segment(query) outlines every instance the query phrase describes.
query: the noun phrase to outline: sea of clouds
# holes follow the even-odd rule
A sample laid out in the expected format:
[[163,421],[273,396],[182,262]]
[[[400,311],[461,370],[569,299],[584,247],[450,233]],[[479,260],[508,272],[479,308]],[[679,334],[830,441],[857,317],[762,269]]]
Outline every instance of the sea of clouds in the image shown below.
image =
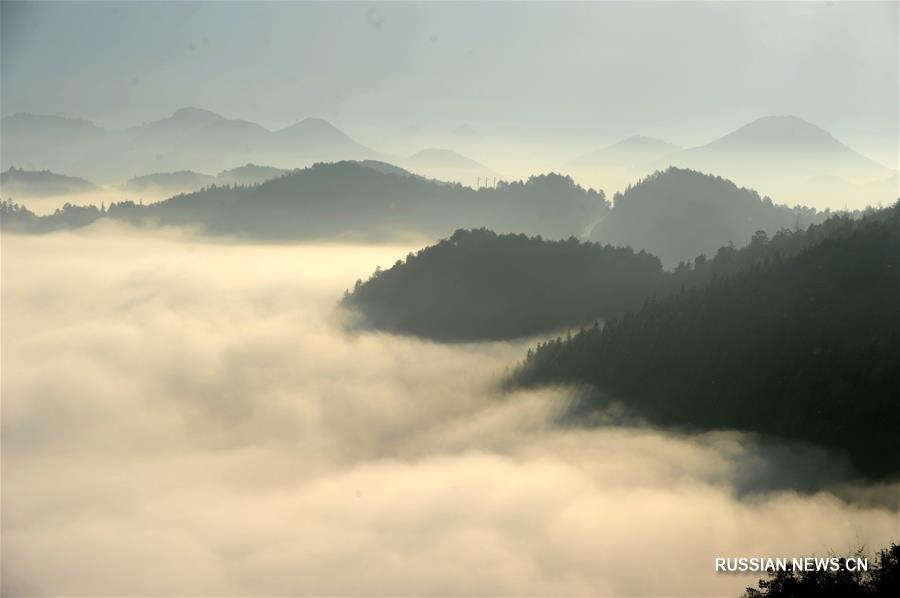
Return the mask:
[[580,427],[558,423],[572,392],[563,389],[503,394],[495,384],[523,355],[528,342],[447,345],[377,333],[344,331],[335,302],[354,281],[408,253],[409,246],[257,245],[209,241],[180,231],[144,231],[101,224],[81,232],[34,236],[2,236],[2,580],[4,595],[692,595],[736,595],[757,577],[713,572],[715,555],[808,555],[879,547],[898,537],[897,509],[871,501],[847,501],[830,492],[797,492],[784,483],[749,488],[765,477],[789,480],[832,469],[832,458],[816,451],[772,447],[750,437],[726,432],[691,436],[632,426]]

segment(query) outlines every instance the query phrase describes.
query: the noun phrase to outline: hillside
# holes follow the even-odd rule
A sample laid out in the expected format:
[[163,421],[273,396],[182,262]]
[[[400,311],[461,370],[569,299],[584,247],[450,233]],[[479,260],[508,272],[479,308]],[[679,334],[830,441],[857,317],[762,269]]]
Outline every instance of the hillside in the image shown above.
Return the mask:
[[630,249],[568,239],[561,243],[518,235],[498,235],[488,230],[458,231],[451,237],[408,256],[385,271],[377,271],[367,282],[359,281],[341,302],[358,313],[357,324],[387,331],[447,341],[506,339],[551,332],[609,319],[639,310],[648,299],[674,294],[770,261],[792,257],[827,238],[844,236],[852,223],[851,216],[841,215],[804,230],[781,229],[770,238],[764,231],[757,231],[745,247],[722,246],[708,258],[703,254],[671,271],[664,271],[657,257]]
[[127,181],[123,186],[123,190],[134,193],[146,193],[156,195],[170,195],[190,190],[196,190],[213,182],[214,177],[204,174],[191,171],[179,171],[167,173],[156,173],[135,177]]
[[702,254],[709,254],[730,243],[740,246],[746,244],[755,232],[761,230],[771,234],[782,228],[804,227],[825,217],[814,210],[777,205],[752,190],[740,188],[729,180],[685,169],[671,168],[647,177],[614,197],[613,208],[607,217],[594,228],[591,239],[607,243],[642,249],[659,257],[667,268]]
[[627,249],[580,242],[573,238],[562,241],[548,241],[520,234],[499,235],[487,230],[457,230],[451,237],[409,256],[388,270],[378,271],[366,282],[358,281],[352,293],[346,295],[341,304],[364,315],[364,325],[384,330],[450,341],[506,339],[585,324],[595,319],[618,316],[631,310],[659,285],[662,271],[659,261],[652,256]]
[[[210,233],[269,239],[317,239],[326,238],[385,239],[409,236],[441,237],[458,228],[489,227],[503,232],[518,231],[555,238],[566,238],[581,231],[584,222],[599,218],[609,209],[602,193],[577,186],[568,178],[553,174],[534,177],[524,182],[499,183],[496,188],[474,189],[375,169],[355,161],[319,165],[294,171],[252,187],[214,187],[147,205],[124,202],[111,204],[104,216],[137,223],[151,221],[162,224],[198,226]],[[19,227],[27,231],[39,231],[84,224],[80,215],[73,224],[68,222],[64,211]],[[11,221],[5,227],[17,226]]]
[[[896,361],[900,351],[900,293],[898,261],[900,254],[900,204],[857,220],[834,218],[825,227],[813,227],[814,239],[792,257],[776,256],[694,288],[649,302],[638,312],[604,326],[587,329],[566,340],[559,339],[538,345],[510,380],[513,385],[588,384],[656,423],[704,429],[734,428],[814,443],[848,454],[861,471],[874,476],[900,473],[900,459],[894,445],[900,433],[900,379]],[[594,394],[595,407],[603,402]]]
[[326,120],[319,118],[307,118],[297,123],[273,133],[273,147],[289,155],[313,156],[316,160],[344,160],[373,158],[377,153],[357,142]]
[[426,148],[409,157],[403,163],[406,168],[420,175],[447,181],[458,182],[468,186],[475,186],[480,179],[482,185],[492,184],[493,178],[501,178],[498,174],[486,166],[472,159],[451,150],[438,148]]
[[[716,173],[745,185],[760,189],[784,202],[802,202],[815,207],[837,207],[831,198],[822,198],[818,195],[819,187],[809,183],[820,177],[835,177],[856,185],[863,185],[887,178],[897,173],[858,153],[820,127],[794,116],[770,116],[758,119],[704,145],[672,154],[656,164],[660,168],[671,165]],[[858,208],[867,204],[892,203],[897,197],[897,191],[863,187],[857,190],[861,195],[849,208]]]
[[98,187],[94,184],[82,178],[58,174],[47,170],[39,171],[29,171],[13,167],[10,168],[0,174],[0,196],[7,198],[50,196],[58,196],[97,191]]
[[281,176],[289,171],[284,169],[247,163],[246,165],[237,167],[220,172],[215,178],[215,183],[219,185],[252,185],[261,183],[267,180]]

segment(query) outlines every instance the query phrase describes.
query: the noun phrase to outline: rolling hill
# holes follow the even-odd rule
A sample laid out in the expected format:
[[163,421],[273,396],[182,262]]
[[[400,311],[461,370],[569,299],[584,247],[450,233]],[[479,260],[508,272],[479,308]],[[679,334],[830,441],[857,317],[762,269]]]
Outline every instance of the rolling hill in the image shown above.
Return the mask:
[[476,185],[480,179],[482,185],[487,185],[489,179],[502,177],[486,166],[478,162],[449,149],[435,148],[426,148],[407,158],[403,163],[409,170],[421,175],[446,181],[458,182],[467,185]]
[[721,246],[733,243],[739,246],[748,242],[757,230],[772,234],[782,228],[804,227],[827,216],[807,208],[779,205],[749,189],[739,187],[727,179],[690,170],[672,167],[649,176],[614,197],[612,210],[594,229],[591,235],[594,240],[641,249],[658,256],[667,268],[700,255],[713,253]]
[[502,232],[522,231],[552,238],[565,238],[579,233],[584,222],[600,218],[609,209],[603,193],[580,187],[569,178],[554,174],[532,177],[526,181],[500,183],[494,188],[474,189],[389,171],[358,162],[319,163],[249,187],[213,187],[150,204],[140,205],[130,201],[111,204],[106,212],[90,212],[90,208],[69,208],[74,220],[69,219],[65,209],[43,218],[29,218],[21,211],[3,221],[4,228],[37,232],[84,225],[87,214],[138,223],[149,222],[200,227],[209,233],[267,239],[393,239],[412,236],[438,238],[458,228],[490,227]]
[[61,196],[98,191],[99,187],[93,183],[82,178],[58,174],[47,170],[39,171],[30,171],[11,167],[0,174],[0,196],[7,198]]

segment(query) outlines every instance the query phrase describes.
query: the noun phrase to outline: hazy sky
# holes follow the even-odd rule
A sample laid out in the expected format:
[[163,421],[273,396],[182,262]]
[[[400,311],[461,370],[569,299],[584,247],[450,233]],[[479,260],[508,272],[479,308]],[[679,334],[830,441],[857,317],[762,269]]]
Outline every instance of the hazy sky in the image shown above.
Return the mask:
[[609,138],[632,133],[656,134],[684,144],[699,143],[757,117],[770,114],[795,114],[825,127],[846,141],[869,148],[884,162],[896,145],[898,129],[898,3],[599,3],[595,4],[219,3],[2,3],[2,114],[25,111],[85,117],[107,126],[124,126],[158,118],[189,104],[278,128],[311,114],[326,117],[345,127],[379,127],[405,131],[451,129],[464,122],[486,132],[527,137]]

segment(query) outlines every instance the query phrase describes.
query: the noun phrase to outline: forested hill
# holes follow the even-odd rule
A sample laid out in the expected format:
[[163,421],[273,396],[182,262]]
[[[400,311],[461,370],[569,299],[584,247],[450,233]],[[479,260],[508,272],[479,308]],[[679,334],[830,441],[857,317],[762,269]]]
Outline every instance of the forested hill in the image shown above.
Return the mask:
[[93,192],[99,190],[95,184],[82,178],[62,175],[47,170],[41,171],[28,171],[11,167],[0,174],[0,192],[7,197],[51,196]]
[[673,167],[645,178],[614,197],[613,208],[607,217],[595,227],[591,238],[602,242],[642,249],[658,256],[667,267],[703,254],[708,254],[729,243],[744,245],[756,231],[761,230],[771,234],[782,228],[804,228],[810,224],[824,220],[829,215],[807,208],[776,205],[768,198],[762,198],[756,191],[740,188],[727,179],[690,170]]
[[357,281],[355,289],[343,299],[344,306],[358,310],[364,315],[367,325],[380,329],[450,341],[505,339],[581,325],[597,317],[618,316],[641,304],[646,296],[659,286],[662,270],[658,259],[645,253],[636,253],[630,249],[580,242],[573,238],[563,241],[548,241],[520,234],[499,235],[489,230],[458,230],[449,238],[409,256],[386,271],[378,271],[366,282]]
[[376,239],[408,234],[441,237],[460,227],[488,227],[502,231],[513,231],[562,238],[581,233],[586,223],[601,217],[609,210],[603,192],[581,188],[569,178],[554,174],[535,176],[524,182],[499,183],[493,188],[476,189],[381,171],[356,162],[337,162],[296,170],[258,185],[240,187],[214,186],[194,193],[182,194],[154,204],[138,205],[131,202],[114,203],[106,211],[70,206],[46,217],[37,217],[25,210],[8,208],[3,228],[34,232],[84,225],[89,215],[136,222],[198,226],[210,233],[266,239],[307,239],[340,238]]
[[525,386],[561,383],[590,384],[658,423],[704,428],[734,428],[812,442],[847,453],[863,473],[877,476],[900,473],[900,456],[895,443],[900,434],[900,311],[898,205],[856,220],[836,219],[830,232],[790,257],[770,257],[729,277],[717,277],[704,285],[648,302],[641,310],[605,326],[586,329],[566,340],[559,339],[539,345],[513,376],[511,384]]
[[513,338],[585,325],[638,310],[649,296],[660,297],[706,283],[716,277],[730,276],[758,263],[790,257],[827,238],[846,236],[857,228],[851,216],[840,215],[804,230],[781,229],[771,237],[759,230],[744,248],[725,245],[708,258],[702,254],[690,262],[684,262],[672,271],[664,271],[657,257],[643,252],[571,239],[556,242],[519,235],[499,235],[487,230],[459,230],[449,239],[425,248],[355,286],[342,303],[360,312],[366,325],[393,332],[451,341]]

